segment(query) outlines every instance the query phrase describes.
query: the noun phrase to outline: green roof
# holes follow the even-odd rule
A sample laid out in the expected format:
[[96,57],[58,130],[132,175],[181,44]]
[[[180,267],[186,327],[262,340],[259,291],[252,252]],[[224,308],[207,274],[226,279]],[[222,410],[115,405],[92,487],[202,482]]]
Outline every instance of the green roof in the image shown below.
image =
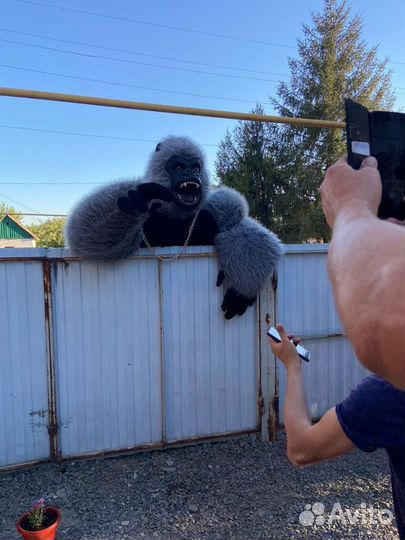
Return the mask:
[[10,216],[6,214],[5,216],[0,216],[0,239],[32,239],[36,237],[27,229]]

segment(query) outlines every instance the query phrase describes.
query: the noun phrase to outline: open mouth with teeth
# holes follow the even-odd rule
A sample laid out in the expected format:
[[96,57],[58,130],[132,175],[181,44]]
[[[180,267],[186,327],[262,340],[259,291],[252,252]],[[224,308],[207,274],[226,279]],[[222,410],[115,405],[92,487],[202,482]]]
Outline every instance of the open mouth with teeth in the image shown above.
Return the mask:
[[175,191],[177,197],[182,206],[186,208],[193,208],[198,205],[201,199],[201,184],[193,180],[188,181],[184,181],[178,184]]

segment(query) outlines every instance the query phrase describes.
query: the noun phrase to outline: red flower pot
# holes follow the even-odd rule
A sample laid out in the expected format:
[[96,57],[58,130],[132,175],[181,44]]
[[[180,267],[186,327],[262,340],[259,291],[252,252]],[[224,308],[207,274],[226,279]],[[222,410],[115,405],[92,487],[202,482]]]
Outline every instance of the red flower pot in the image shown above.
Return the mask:
[[47,517],[47,526],[40,530],[34,531],[30,530],[28,519],[28,512],[21,516],[16,525],[18,531],[26,540],[54,540],[56,535],[57,529],[61,520],[61,514],[58,508],[49,507],[45,509],[45,514]]

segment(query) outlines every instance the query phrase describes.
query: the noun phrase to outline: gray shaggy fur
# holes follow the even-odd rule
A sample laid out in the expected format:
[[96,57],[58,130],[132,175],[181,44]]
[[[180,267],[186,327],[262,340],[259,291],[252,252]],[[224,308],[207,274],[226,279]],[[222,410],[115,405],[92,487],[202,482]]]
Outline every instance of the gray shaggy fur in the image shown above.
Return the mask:
[[276,236],[252,218],[245,217],[238,225],[218,233],[215,239],[215,246],[220,267],[224,269],[228,288],[234,288],[238,293],[250,298],[255,297],[262,287],[267,277],[271,275],[276,264],[282,253],[281,245]]
[[[134,189],[142,182],[156,182],[170,188],[170,178],[165,170],[166,161],[174,155],[200,159],[202,166],[201,176],[202,184],[202,199],[200,205],[194,212],[204,208],[212,214],[218,227],[215,243],[219,264],[224,271],[228,287],[249,298],[255,297],[274,268],[281,254],[281,245],[276,236],[248,216],[249,209],[245,198],[235,190],[229,188],[209,189],[209,179],[205,164],[205,156],[200,147],[186,137],[168,137],[158,144],[158,150],[152,153],[144,176],[138,180],[125,180],[110,184],[94,191],[77,204],[73,210],[66,227],[66,237],[73,254],[96,260],[114,260],[126,257],[136,252],[141,241],[140,230],[149,213],[138,213],[132,216],[126,214],[118,208],[117,199],[127,195],[129,189]],[[180,220],[191,215],[173,204],[163,202],[160,211]]]
[[225,187],[209,191],[207,201],[205,207],[211,214],[215,216],[219,232],[229,229],[240,223],[242,219],[248,216],[249,209],[246,199],[237,191],[231,188]]
[[121,212],[117,204],[117,199],[122,196],[126,196],[129,189],[135,189],[139,182],[127,180],[109,184],[97,189],[80,201],[74,208],[67,222],[65,233],[69,247],[74,255],[96,260],[114,260],[127,257],[135,252],[140,242],[140,232],[142,224],[147,219],[147,214],[139,214],[132,216]]

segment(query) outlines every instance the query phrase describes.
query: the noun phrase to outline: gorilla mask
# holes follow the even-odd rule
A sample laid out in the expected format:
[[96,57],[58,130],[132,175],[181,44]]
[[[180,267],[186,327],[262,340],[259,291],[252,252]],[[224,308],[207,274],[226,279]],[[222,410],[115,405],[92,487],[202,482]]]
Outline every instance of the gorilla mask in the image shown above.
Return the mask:
[[175,196],[173,202],[180,208],[184,210],[194,210],[200,204],[202,197],[201,162],[197,157],[190,158],[173,154],[166,162],[165,169],[170,178],[170,187]]

